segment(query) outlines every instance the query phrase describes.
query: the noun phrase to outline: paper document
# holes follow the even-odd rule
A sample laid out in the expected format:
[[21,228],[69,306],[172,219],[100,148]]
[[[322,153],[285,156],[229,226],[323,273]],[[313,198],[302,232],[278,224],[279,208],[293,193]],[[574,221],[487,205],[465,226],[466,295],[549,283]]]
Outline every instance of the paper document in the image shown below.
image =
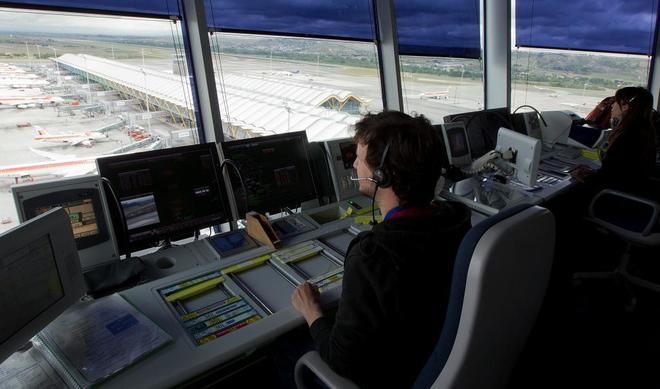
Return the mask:
[[52,369],[43,358],[38,355],[38,351],[34,349],[24,351],[17,351],[0,365],[0,389],[36,388],[45,389],[58,389],[66,387]]
[[95,301],[79,303],[68,310],[43,330],[41,335],[55,354],[58,354],[89,383],[94,384],[118,372],[171,341],[171,337],[119,295],[115,294]]

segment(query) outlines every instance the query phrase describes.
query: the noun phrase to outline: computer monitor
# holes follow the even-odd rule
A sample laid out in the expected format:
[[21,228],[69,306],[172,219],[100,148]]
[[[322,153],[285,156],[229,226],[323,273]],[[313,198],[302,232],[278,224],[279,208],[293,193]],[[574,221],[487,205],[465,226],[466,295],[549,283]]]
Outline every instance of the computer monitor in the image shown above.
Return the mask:
[[[241,172],[247,192],[248,206],[249,210],[260,212],[279,212],[283,207],[298,208],[303,203],[317,198],[307,150],[308,143],[305,131],[301,131],[282,134],[223,142],[222,147],[224,157],[235,162]],[[231,181],[236,201],[239,205],[245,197],[241,192],[241,185],[236,175],[232,175]]]
[[530,112],[526,112],[516,113],[511,115],[512,123],[514,126],[513,130],[528,136],[538,139],[542,139],[543,130],[542,121],[538,113],[534,111]]
[[543,128],[542,139],[543,143],[553,147],[557,143],[562,144],[567,144],[570,132],[574,121],[579,120],[579,116],[570,111],[543,111],[542,114],[547,124],[547,127]]
[[97,163],[99,175],[108,180],[114,193],[105,193],[108,200],[118,204],[123,220],[113,220],[116,234],[125,238],[118,239],[121,254],[151,247],[161,241],[181,239],[191,235],[198,229],[220,224],[231,220],[231,215],[216,145],[212,143],[207,143],[138,153],[113,156],[97,159]]
[[351,175],[356,175],[353,165],[356,158],[356,145],[353,138],[341,138],[343,139],[328,140],[323,142],[330,171],[337,201],[344,200],[359,195],[359,185],[358,181],[350,180]]
[[469,165],[472,161],[470,150],[470,146],[467,133],[463,122],[457,121],[458,122],[441,124],[439,126],[442,136],[442,140],[449,165],[454,166],[464,166]]
[[83,296],[85,292],[83,277],[74,239],[68,216],[62,208],[54,208],[0,235],[0,284],[3,288],[0,297],[0,363],[21,347],[59,315]]
[[537,139],[521,134],[505,128],[500,128],[498,132],[497,146],[496,149],[501,152],[509,150],[513,152],[513,160],[511,160],[511,164],[515,165],[515,175],[517,180],[523,184],[532,187],[536,185],[538,169],[539,168],[542,146],[541,141]]
[[15,185],[11,188],[20,222],[28,220],[56,207],[61,207],[68,213],[83,271],[89,270],[93,268],[119,259],[119,255],[114,232],[110,224],[110,217],[104,192],[101,188],[101,182],[98,175],[86,176],[25,184]]
[[463,122],[465,126],[468,137],[472,159],[478,158],[495,148],[497,137],[499,127],[512,128],[508,107],[491,109],[450,115],[444,117],[445,123]]

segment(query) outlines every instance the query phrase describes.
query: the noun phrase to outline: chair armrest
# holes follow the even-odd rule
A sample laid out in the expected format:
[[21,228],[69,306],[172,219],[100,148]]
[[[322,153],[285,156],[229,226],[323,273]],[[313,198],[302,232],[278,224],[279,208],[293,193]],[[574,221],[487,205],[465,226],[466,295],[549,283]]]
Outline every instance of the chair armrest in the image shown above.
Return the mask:
[[300,389],[306,389],[310,387],[305,384],[305,370],[309,371],[331,389],[359,389],[357,385],[351,381],[337,374],[324,362],[316,351],[309,351],[297,360],[295,367],[295,378],[296,386]]
[[[652,231],[658,220],[660,213],[660,204],[655,201],[627,193],[609,189],[605,189],[598,193],[591,202],[588,210],[590,218],[598,224],[609,229],[615,230],[617,232],[624,235],[635,234],[640,234],[643,236],[648,236]],[[644,227],[641,232],[632,231],[620,225],[615,224],[603,219],[595,214],[595,206],[603,196],[614,196],[631,203],[637,203],[650,207],[650,214],[649,221]]]

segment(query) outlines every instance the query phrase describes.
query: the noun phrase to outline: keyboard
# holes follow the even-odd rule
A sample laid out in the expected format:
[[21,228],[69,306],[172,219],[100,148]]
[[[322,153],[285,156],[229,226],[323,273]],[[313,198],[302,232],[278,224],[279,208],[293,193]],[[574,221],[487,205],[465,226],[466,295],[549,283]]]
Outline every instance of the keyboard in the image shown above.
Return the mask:
[[547,175],[540,173],[538,173],[537,178],[537,184],[543,184],[547,186],[552,186],[564,180],[557,177],[551,175]]

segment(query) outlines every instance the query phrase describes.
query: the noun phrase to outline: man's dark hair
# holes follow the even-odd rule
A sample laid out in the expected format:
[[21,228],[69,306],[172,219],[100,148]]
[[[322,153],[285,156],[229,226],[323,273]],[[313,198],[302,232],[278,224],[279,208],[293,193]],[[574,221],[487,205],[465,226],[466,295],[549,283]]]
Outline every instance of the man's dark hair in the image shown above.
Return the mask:
[[442,166],[440,160],[441,149],[437,133],[428,119],[421,115],[413,117],[399,111],[387,111],[375,114],[368,114],[356,123],[355,143],[360,143],[367,146],[366,162],[373,170],[379,167],[385,147],[390,144],[382,169],[389,177],[389,181],[395,194],[399,197],[400,205],[416,205],[427,204],[433,199],[435,186],[440,175]]

